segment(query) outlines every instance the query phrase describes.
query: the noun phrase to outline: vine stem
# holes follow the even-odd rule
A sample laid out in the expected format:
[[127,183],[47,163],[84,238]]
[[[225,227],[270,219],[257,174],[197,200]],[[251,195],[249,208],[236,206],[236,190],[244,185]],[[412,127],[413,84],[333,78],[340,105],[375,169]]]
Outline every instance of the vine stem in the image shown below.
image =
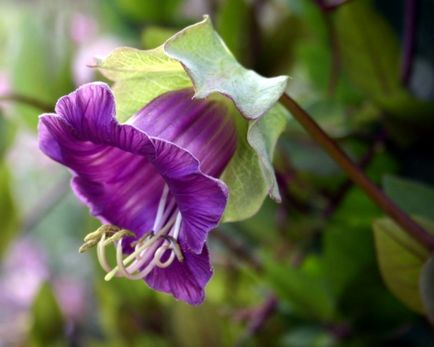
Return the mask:
[[405,0],[404,17],[404,37],[401,66],[401,79],[404,86],[407,86],[410,80],[411,75],[413,66],[415,50],[416,46],[416,41],[418,21],[419,7],[419,0]]
[[379,208],[388,215],[409,234],[432,251],[434,251],[434,237],[418,224],[414,221],[391,200],[375,185],[371,181],[363,172],[337,144],[333,139],[328,136],[312,118],[309,114],[305,111],[287,94],[283,94],[280,100],[281,103],[303,127],[306,131],[328,154],[347,174],[351,180],[363,190],[372,201],[376,203]]
[[328,12],[336,10],[336,9],[342,5],[346,4],[351,0],[334,0],[336,1],[330,4],[326,2],[328,1],[322,0],[314,0],[321,9],[323,11]]
[[36,99],[24,95],[18,94],[9,94],[5,95],[0,95],[0,101],[10,101],[25,104],[36,108],[44,112],[48,112],[52,111],[53,107],[53,106]]

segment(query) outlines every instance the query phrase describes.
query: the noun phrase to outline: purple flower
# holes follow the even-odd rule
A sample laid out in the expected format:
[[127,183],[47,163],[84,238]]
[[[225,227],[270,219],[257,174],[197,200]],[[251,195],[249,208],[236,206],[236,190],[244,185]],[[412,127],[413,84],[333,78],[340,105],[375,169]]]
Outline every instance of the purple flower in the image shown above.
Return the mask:
[[[55,114],[45,114],[40,117],[39,132],[40,149],[48,156],[72,170],[72,188],[77,196],[90,207],[92,213],[104,223],[116,226],[103,229],[97,248],[100,263],[108,273],[106,280],[115,275],[135,279],[144,279],[153,289],[173,294],[176,298],[192,304],[202,303],[204,296],[204,288],[212,274],[206,242],[208,232],[217,226],[224,211],[228,195],[226,185],[218,179],[235,151],[236,143],[235,126],[226,107],[214,101],[193,99],[194,90],[186,89],[166,93],[153,100],[124,124],[119,124],[115,118],[115,103],[111,90],[104,83],[89,83],[57,101]],[[104,247],[116,240],[116,253],[117,265],[112,269],[105,257]],[[134,236],[124,230],[133,231]]]

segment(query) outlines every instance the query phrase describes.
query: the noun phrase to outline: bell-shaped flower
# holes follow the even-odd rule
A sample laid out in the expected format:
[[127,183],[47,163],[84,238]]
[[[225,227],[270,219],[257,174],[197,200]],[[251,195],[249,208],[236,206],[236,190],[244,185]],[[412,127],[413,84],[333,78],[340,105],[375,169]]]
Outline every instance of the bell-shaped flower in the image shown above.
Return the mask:
[[[102,83],[91,83],[60,99],[55,107],[55,114],[45,114],[40,117],[39,137],[41,150],[48,156],[71,169],[73,174],[72,187],[76,195],[90,207],[92,213],[104,222],[134,232],[134,238],[127,233],[117,241],[117,266],[115,272],[128,278],[143,278],[152,288],[173,294],[177,298],[193,304],[201,303],[203,297],[203,288],[211,276],[211,268],[205,243],[208,232],[216,226],[222,217],[228,196],[226,185],[218,178],[235,152],[236,144],[235,126],[225,106],[212,101],[192,99],[193,90],[185,89],[164,94],[149,103],[125,124],[119,124],[115,117],[115,102],[109,87]],[[106,235],[102,235],[98,250],[102,266],[110,273],[114,270],[108,265],[103,252]],[[127,260],[121,256],[125,253],[131,254]]]
[[[286,86],[286,77],[265,78],[239,65],[214,30],[207,17],[203,21],[185,29],[170,39],[162,47],[149,51],[126,48],[117,49],[97,66],[113,82],[114,97],[108,86],[102,83],[91,83],[58,100],[54,114],[41,115],[39,129],[40,147],[45,154],[69,168],[73,173],[72,186],[75,193],[105,225],[87,236],[81,251],[96,245],[99,262],[107,272],[106,280],[119,276],[131,279],[143,279],[154,289],[172,294],[176,298],[195,305],[203,301],[204,289],[212,274],[206,242],[207,234],[223,220],[230,221],[247,218],[257,211],[267,193],[278,201],[279,196],[271,163],[271,159],[276,141],[285,126],[286,116],[276,103]],[[106,259],[105,248],[112,243],[116,245],[116,264],[113,268]]]

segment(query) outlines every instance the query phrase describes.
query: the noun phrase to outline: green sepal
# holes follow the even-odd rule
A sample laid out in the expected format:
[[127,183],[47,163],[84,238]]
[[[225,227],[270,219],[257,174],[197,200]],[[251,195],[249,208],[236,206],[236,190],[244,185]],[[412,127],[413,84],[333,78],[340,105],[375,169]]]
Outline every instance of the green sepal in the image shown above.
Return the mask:
[[277,104],[286,87],[288,76],[282,76],[271,78],[262,77],[255,72],[244,68],[238,63],[221,38],[214,30],[209,17],[205,16],[203,20],[184,29],[170,38],[161,46],[152,50],[140,50],[128,47],[115,49],[106,59],[99,62],[97,66],[103,75],[114,82],[113,88],[117,105],[117,116],[120,121],[126,121],[153,99],[166,92],[189,87],[194,87],[196,98],[214,98],[219,95],[233,102],[231,113],[236,123],[238,134],[237,150],[221,177],[228,187],[230,192],[229,201],[223,221],[235,221],[245,219],[255,214],[268,194],[276,201],[281,201],[272,164],[273,153],[278,137],[284,130],[288,115],[284,109]]

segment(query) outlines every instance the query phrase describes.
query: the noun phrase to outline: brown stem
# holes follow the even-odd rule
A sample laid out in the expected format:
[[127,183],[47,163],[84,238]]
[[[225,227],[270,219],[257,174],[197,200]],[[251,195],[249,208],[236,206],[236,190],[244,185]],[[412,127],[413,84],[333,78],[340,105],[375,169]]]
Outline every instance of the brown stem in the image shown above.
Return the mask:
[[325,0],[315,0],[315,1],[322,11],[327,12],[336,10],[337,8],[350,2],[350,0],[335,0],[335,2],[331,3],[329,3]]
[[25,104],[36,108],[39,109],[44,112],[49,112],[53,110],[53,106],[37,99],[23,95],[19,94],[9,94],[7,95],[0,95],[0,101],[11,101],[13,102]]
[[388,215],[407,232],[430,250],[434,250],[434,237],[414,221],[391,200],[376,186],[369,179],[357,165],[355,165],[349,157],[319,126],[310,116],[307,112],[302,109],[289,95],[285,94],[279,99],[281,103],[303,127],[307,132],[334,160],[347,174],[353,182],[361,188],[373,202]]
[[[347,179],[338,188],[333,196],[329,198],[329,202],[327,206],[323,211],[324,220],[325,219],[329,218],[335,211],[338,207],[354,184],[351,179]],[[363,157],[358,163],[358,167],[359,167],[363,170],[370,164],[379,148],[384,139],[384,132],[381,132],[373,141],[368,150]]]

